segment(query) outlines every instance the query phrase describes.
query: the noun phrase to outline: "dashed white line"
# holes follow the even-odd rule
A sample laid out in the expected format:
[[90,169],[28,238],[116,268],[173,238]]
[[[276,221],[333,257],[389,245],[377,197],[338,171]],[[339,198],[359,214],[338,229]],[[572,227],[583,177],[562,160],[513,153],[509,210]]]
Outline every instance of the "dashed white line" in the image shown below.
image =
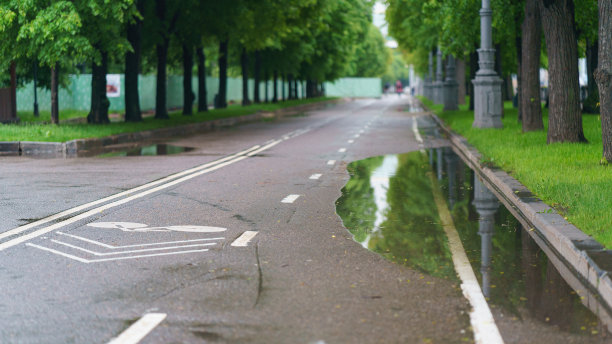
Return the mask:
[[173,241],[150,243],[140,244],[117,246],[109,245],[101,242],[79,236],[71,234],[64,233],[59,231],[54,232],[60,235],[66,236],[82,241],[109,249],[118,249],[139,247],[154,246],[164,245],[171,244],[177,244],[197,242],[204,241],[223,240],[226,238],[224,237],[205,238],[199,239],[194,239],[177,241]]
[[145,252],[158,251],[178,249],[185,248],[197,247],[206,246],[216,245],[216,243],[210,243],[192,244],[177,246],[169,246],[152,248],[133,250],[124,251],[106,252],[99,252],[86,249],[79,246],[74,245],[60,241],[51,239],[51,242],[74,249],[88,253],[97,256],[105,256],[125,254],[134,253]]
[[337,151],[340,153],[343,153],[347,151],[347,149],[345,148],[341,148]]
[[363,134],[364,132],[363,128],[362,130],[359,131],[359,134]]
[[292,203],[300,197],[300,195],[295,194],[291,194],[284,198],[281,202],[284,203]]
[[350,144],[354,143],[354,140],[352,139],[350,140],[346,141]]
[[244,247],[248,246],[248,243],[256,236],[258,232],[256,231],[246,231],[232,243],[231,246],[238,247]]
[[361,135],[358,134],[354,135],[354,138],[359,138],[360,136]]
[[108,344],[135,344],[139,342],[147,335],[166,318],[167,315],[163,313],[150,313],[146,314],[117,337],[110,341]]
[[310,176],[309,179],[314,180],[318,180],[322,175],[323,174],[314,174]]
[[336,162],[336,160],[329,160],[327,163],[327,165],[334,165]]

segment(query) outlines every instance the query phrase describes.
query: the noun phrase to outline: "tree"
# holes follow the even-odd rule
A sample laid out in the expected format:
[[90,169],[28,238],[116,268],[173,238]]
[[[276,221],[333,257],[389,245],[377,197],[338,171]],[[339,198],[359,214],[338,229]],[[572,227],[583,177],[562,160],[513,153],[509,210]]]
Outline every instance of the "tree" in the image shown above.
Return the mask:
[[524,19],[522,25],[522,45],[521,49],[522,55],[521,61],[520,76],[521,80],[519,102],[519,111],[522,117],[522,127],[524,132],[544,129],[543,128],[542,114],[540,96],[540,82],[539,77],[540,59],[541,37],[542,34],[540,13],[538,7],[538,0],[525,0]]
[[126,36],[132,50],[127,52],[125,58],[125,120],[131,122],[136,122],[142,120],[139,98],[139,85],[138,80],[140,72],[141,56],[141,38],[143,21],[142,20],[142,14],[144,11],[144,0],[136,0],[136,5],[139,15],[133,17],[126,27]]
[[370,23],[364,40],[357,42],[355,49],[355,53],[350,63],[350,70],[347,76],[372,77],[378,77],[383,75],[386,71],[392,60],[391,54],[389,50],[385,45],[384,39],[380,31],[377,27]]
[[595,80],[594,75],[595,70],[598,64],[598,10],[596,1],[590,0],[574,0],[575,8],[575,17],[578,39],[580,42],[584,42],[585,50],[585,55],[587,63],[587,76],[588,80],[587,89],[587,97],[583,102],[583,112],[588,113],[599,113],[598,102],[599,104],[599,94]]
[[578,56],[574,20],[574,5],[572,0],[539,0],[543,28],[545,35],[549,66],[549,122],[547,138],[547,143],[564,142],[587,142],[583,132],[580,104],[578,74]]
[[602,131],[603,153],[603,158],[608,163],[612,162],[612,0],[598,0],[599,14],[599,50],[598,54],[599,65],[595,73],[595,76],[599,90],[600,98],[600,107]]

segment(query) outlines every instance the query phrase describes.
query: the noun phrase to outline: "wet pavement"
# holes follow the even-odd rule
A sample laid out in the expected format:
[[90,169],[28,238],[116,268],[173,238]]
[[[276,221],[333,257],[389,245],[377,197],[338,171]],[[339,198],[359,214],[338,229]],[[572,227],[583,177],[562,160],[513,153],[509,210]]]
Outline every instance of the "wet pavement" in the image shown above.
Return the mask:
[[[433,198],[433,188],[438,188],[444,194],[456,228],[502,335],[506,343],[593,343],[612,342],[612,336],[608,331],[610,314],[589,295],[586,287],[553,256],[549,258],[518,220],[509,212],[478,178],[472,170],[447,146],[421,152],[373,157],[351,163],[348,167],[351,177],[342,191],[344,195],[337,201],[337,211],[356,242],[388,259],[431,275],[451,280],[456,279],[450,254]],[[429,175],[435,175],[437,182],[434,186]]]
[[166,143],[157,143],[159,144],[154,144],[140,147],[102,154],[97,157],[108,157],[131,156],[149,156],[170,155],[193,151],[196,148],[188,147],[178,146]]

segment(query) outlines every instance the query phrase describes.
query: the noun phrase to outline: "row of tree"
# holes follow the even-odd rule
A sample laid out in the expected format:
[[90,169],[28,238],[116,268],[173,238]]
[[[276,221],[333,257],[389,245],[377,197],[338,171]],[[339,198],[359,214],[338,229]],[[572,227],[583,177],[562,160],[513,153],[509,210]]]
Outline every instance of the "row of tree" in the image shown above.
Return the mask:
[[[166,82],[168,70],[182,70],[184,95],[183,114],[191,115],[195,98],[192,88],[192,73],[196,70],[198,78],[197,111],[207,111],[206,76],[211,74],[211,66],[219,77],[219,92],[215,98],[215,108],[227,107],[226,91],[228,73],[243,74],[243,104],[249,104],[248,78],[253,78],[258,86],[262,80],[272,80],[274,88],[273,102],[279,99],[277,83],[279,79],[288,82],[289,98],[296,98],[297,81],[305,81],[308,97],[321,94],[321,82],[345,76],[379,76],[385,72],[390,58],[382,36],[372,23],[372,1],[368,0],[153,0],[77,0],[8,0],[0,3],[0,68],[6,69],[14,62],[22,72],[30,75],[31,66],[49,69],[52,100],[52,121],[58,123],[58,87],[61,77],[77,69],[92,71],[91,109],[87,119],[91,123],[108,123],[109,102],[106,96],[106,75],[110,69],[125,73],[125,120],[141,121],[138,88],[138,74],[152,72],[157,74],[155,118],[168,118],[166,102]],[[253,101],[260,102],[259,87],[255,87]]]
[[[523,131],[543,130],[540,96],[539,67],[549,68],[549,109],[547,142],[586,142],[582,126],[582,110],[590,113],[601,112],[603,147],[603,157],[612,163],[612,47],[611,0],[490,0],[493,11],[493,36],[496,52],[496,69],[501,77],[506,78],[516,73],[518,81],[519,118],[522,122]],[[469,60],[470,81],[474,78],[479,66],[477,51],[480,41],[480,23],[479,10],[482,2],[475,0],[450,0],[446,1],[410,0],[386,0],[388,5],[387,16],[391,35],[397,39],[401,47],[416,57],[415,64],[422,73],[426,73],[428,53],[439,45],[445,53]],[[578,56],[587,57],[588,96],[581,106],[578,72]]]

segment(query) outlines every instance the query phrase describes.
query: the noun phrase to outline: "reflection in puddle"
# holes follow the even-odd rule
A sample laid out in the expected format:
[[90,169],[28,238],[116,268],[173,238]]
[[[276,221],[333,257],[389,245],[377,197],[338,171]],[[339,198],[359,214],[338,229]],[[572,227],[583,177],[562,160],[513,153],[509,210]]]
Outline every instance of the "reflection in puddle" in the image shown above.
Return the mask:
[[188,147],[176,146],[163,143],[162,144],[158,144],[140,147],[124,151],[115,152],[99,155],[99,157],[129,156],[147,156],[166,155],[177,154],[194,150],[194,148]]
[[337,203],[337,212],[357,242],[393,261],[438,277],[456,279],[451,256],[433,197],[430,175],[436,176],[442,192],[447,197],[449,209],[467,254],[498,322],[516,331],[534,332],[534,339],[545,332],[560,337],[559,330],[567,334],[567,341],[590,342],[610,339],[605,324],[610,324],[610,317],[598,301],[554,255],[548,258],[549,248],[542,249],[522,226],[450,148],[431,149],[425,154],[419,152],[371,158],[351,163],[348,167],[351,176]]

